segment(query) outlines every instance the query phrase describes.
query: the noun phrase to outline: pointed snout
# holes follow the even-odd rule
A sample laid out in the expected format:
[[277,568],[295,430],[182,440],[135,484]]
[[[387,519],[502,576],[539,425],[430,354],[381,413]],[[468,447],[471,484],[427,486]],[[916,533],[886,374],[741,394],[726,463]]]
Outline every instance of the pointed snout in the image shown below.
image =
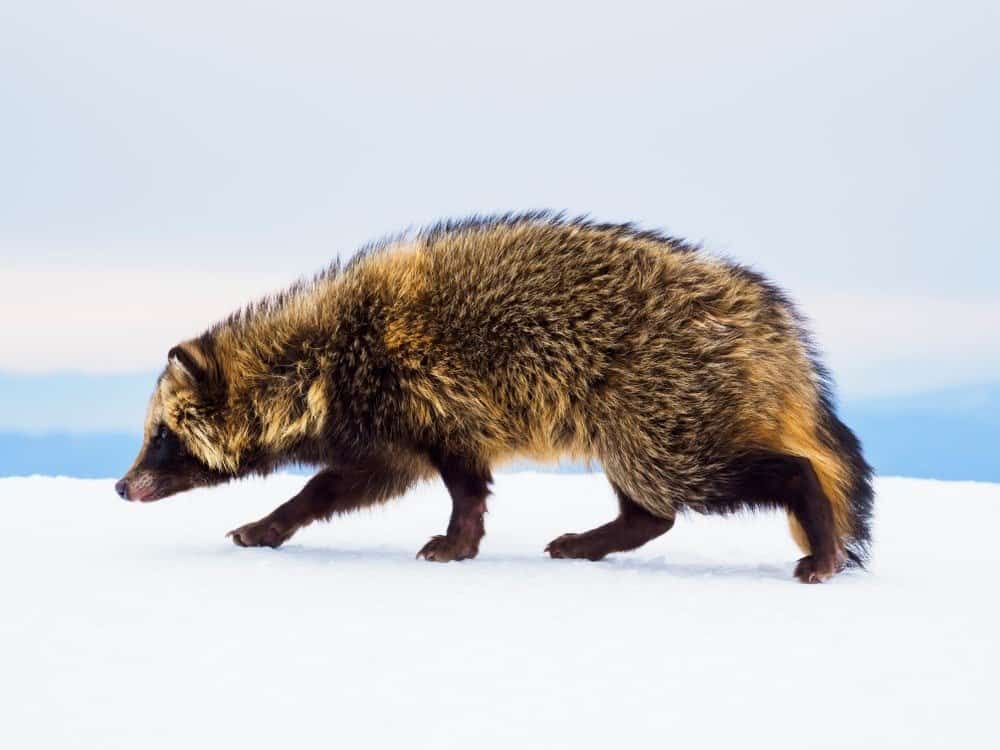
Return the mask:
[[115,489],[118,495],[123,499],[127,501],[131,499],[129,495],[129,489],[128,482],[124,479],[120,479],[115,485]]

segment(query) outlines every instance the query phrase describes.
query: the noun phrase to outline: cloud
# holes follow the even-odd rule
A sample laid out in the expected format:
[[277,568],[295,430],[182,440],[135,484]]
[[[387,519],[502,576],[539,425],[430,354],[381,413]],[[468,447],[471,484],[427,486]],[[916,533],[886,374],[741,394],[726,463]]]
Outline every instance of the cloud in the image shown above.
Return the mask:
[[188,270],[160,271],[106,270],[12,269],[0,275],[0,318],[7,323],[0,332],[0,369],[18,373],[39,373],[68,370],[90,373],[115,373],[155,369],[164,365],[167,351],[176,343],[196,335],[248,301],[285,286],[290,280],[277,274]]
[[1000,299],[964,299],[925,295],[843,293],[818,295],[804,299],[803,309],[811,319],[816,341],[830,365],[843,392],[852,396],[870,396],[918,392],[952,385],[1000,381]]

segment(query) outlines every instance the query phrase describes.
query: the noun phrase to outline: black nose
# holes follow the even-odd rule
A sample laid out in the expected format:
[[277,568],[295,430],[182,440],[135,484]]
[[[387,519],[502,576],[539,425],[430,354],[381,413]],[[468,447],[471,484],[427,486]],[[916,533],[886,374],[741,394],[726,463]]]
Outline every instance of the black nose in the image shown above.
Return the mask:
[[123,479],[115,483],[115,489],[117,493],[122,499],[129,500],[128,483]]

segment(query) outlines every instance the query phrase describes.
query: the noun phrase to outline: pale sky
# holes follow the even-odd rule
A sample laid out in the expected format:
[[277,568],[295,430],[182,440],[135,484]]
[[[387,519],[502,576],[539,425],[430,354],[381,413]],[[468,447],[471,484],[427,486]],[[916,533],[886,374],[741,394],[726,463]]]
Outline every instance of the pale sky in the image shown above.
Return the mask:
[[123,372],[156,370],[172,343],[197,333],[246,299],[313,272],[372,238],[449,215],[544,207],[664,228],[764,271],[801,301],[847,395],[870,395],[1000,380],[1000,260],[995,225],[1000,154],[1000,14],[995,3],[838,2],[678,3],[443,3],[202,2],[30,2],[5,6],[0,34],[0,372]]

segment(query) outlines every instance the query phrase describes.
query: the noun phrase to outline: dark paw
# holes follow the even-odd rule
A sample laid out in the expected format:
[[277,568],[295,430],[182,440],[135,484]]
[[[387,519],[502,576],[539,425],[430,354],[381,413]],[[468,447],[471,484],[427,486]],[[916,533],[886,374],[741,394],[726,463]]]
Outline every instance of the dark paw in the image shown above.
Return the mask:
[[553,558],[588,559],[594,561],[600,560],[606,555],[605,551],[596,549],[589,544],[585,534],[566,533],[553,540],[545,547],[545,551]]
[[474,558],[478,552],[478,546],[464,541],[456,537],[451,537],[444,535],[436,535],[429,540],[417,554],[418,558],[423,558],[430,561],[444,562]]
[[801,558],[797,563],[794,574],[797,579],[804,583],[821,583],[827,580],[837,573],[839,567],[835,558],[822,559],[811,555]]
[[277,548],[292,536],[293,531],[274,521],[266,519],[239,527],[227,533],[236,545],[243,547],[266,547]]

